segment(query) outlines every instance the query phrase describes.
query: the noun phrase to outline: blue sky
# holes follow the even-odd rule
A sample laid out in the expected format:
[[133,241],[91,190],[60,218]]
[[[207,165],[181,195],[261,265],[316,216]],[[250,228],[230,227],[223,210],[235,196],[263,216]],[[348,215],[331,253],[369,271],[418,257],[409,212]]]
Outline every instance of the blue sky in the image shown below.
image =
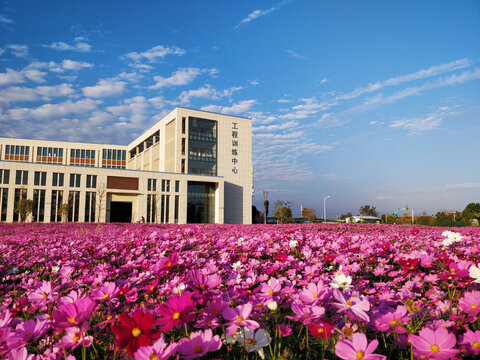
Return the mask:
[[300,206],[316,208],[318,217],[323,215],[323,199],[327,194],[327,216],[332,217],[350,211],[357,214],[360,205],[371,204],[382,212],[394,212],[397,208],[408,205],[418,214],[424,211],[430,214],[442,210],[462,210],[470,202],[480,202],[480,2],[475,1],[167,1],[48,1],[2,0],[0,4],[0,137],[7,137],[127,144],[177,105],[253,118],[253,161],[255,173],[255,206],[262,208],[262,190],[268,190],[271,203],[278,199],[292,201],[295,216],[299,214]]

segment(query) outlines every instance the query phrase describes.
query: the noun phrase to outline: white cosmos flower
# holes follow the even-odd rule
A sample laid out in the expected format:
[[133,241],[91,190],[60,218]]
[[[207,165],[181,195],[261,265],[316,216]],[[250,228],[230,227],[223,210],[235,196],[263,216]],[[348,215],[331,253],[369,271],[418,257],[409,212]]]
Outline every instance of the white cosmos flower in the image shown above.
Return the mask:
[[292,240],[289,242],[289,246],[292,248],[295,248],[297,246],[298,242],[297,240]]
[[444,246],[448,246],[452,244],[453,243],[452,239],[448,237],[449,238],[444,239],[442,242],[442,243]]
[[448,237],[449,238],[453,241],[455,242],[459,242],[463,239],[463,235],[462,237],[461,234],[453,232],[451,232]]
[[237,341],[243,345],[248,352],[256,351],[263,360],[265,357],[264,353],[263,348],[269,344],[271,340],[271,336],[267,331],[263,329],[259,329],[255,332],[252,330],[245,328],[243,328],[239,333]]
[[267,307],[272,311],[276,311],[278,309],[278,305],[276,301],[271,301],[267,303]]
[[339,274],[335,274],[335,278],[334,276],[333,281],[330,285],[334,288],[338,288],[348,290],[351,286],[352,278],[349,276],[345,276],[345,274],[341,273]]
[[472,265],[469,269],[469,273],[470,277],[474,278],[473,282],[480,283],[480,264],[479,262],[478,266]]
[[238,261],[232,264],[232,269],[236,270],[237,269],[241,267],[242,267],[242,265],[240,261]]

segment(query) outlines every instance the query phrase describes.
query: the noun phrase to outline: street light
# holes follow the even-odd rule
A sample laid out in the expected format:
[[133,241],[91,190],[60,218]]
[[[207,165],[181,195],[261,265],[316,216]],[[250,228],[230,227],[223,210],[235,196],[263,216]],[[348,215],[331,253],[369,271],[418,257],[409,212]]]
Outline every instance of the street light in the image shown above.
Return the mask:
[[324,224],[326,221],[326,199],[330,197],[331,196],[327,196],[323,198],[324,202]]

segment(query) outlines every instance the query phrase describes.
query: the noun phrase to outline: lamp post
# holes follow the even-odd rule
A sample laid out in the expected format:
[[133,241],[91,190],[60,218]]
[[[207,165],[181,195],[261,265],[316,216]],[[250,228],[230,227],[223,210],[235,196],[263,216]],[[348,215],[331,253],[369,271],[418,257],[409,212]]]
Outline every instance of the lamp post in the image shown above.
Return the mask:
[[326,199],[330,197],[331,196],[327,196],[323,198],[324,202],[324,224],[326,221]]

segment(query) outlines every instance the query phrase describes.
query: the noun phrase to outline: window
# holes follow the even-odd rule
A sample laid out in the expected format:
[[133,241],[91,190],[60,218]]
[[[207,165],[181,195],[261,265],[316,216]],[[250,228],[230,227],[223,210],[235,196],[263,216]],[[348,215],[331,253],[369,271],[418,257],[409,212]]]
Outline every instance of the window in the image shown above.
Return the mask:
[[179,192],[180,185],[180,181],[176,180],[178,181],[175,181],[175,192]]
[[86,192],[85,205],[85,222],[94,222],[96,221],[95,216],[95,201],[96,193],[94,192]]
[[174,223],[177,224],[178,224],[179,208],[179,195],[175,195],[174,212]]
[[118,168],[125,169],[126,167],[126,150],[116,149],[103,149],[102,152],[102,167],[107,168]]
[[148,179],[147,186],[147,191],[156,191],[156,181],[158,180],[154,179]]
[[10,170],[4,169],[5,170],[0,169],[0,184],[9,184],[9,182]]
[[182,138],[182,146],[181,144],[182,148],[182,155],[185,155],[186,143],[186,139],[184,138]]
[[80,187],[81,175],[79,174],[70,174],[70,187]]
[[71,222],[78,222],[79,220],[79,212],[80,192],[78,191],[69,191],[68,204],[69,213],[68,214],[68,221]]
[[62,173],[53,173],[52,180],[52,186],[56,186],[63,187],[64,185],[64,174]]
[[91,167],[95,166],[95,150],[85,149],[71,149],[70,156],[70,165],[79,166],[87,166]]
[[17,214],[14,210],[16,208],[17,202],[21,199],[26,199],[27,197],[27,189],[21,188],[16,188],[15,190],[14,199],[13,215],[13,220],[14,222],[18,222],[20,218],[18,212]]
[[34,176],[34,185],[37,186],[46,186],[46,172],[41,172],[35,171]]
[[51,199],[51,208],[50,221],[53,222],[60,222],[62,221],[62,217],[61,208],[63,197],[63,191],[61,190],[52,190]]
[[29,161],[29,151],[30,147],[29,146],[19,145],[6,145],[5,148],[5,155],[4,159],[6,160],[25,161]]
[[6,188],[0,188],[0,221],[6,221],[7,219],[7,215],[8,197],[8,189]]
[[96,188],[97,179],[97,175],[87,175],[86,182],[86,187],[89,188]]
[[37,147],[37,151],[36,162],[40,163],[61,164],[63,163],[63,148],[43,147]]
[[42,222],[44,221],[45,199],[45,190],[43,189],[34,189],[33,202],[32,218],[33,222]]
[[182,117],[182,134],[185,134],[186,132],[186,118],[184,117]]
[[15,184],[18,185],[28,185],[28,171],[21,170],[17,170],[16,173],[16,179]]
[[155,223],[156,221],[156,205],[157,195],[155,194],[147,194],[147,201],[146,222],[149,223]]

